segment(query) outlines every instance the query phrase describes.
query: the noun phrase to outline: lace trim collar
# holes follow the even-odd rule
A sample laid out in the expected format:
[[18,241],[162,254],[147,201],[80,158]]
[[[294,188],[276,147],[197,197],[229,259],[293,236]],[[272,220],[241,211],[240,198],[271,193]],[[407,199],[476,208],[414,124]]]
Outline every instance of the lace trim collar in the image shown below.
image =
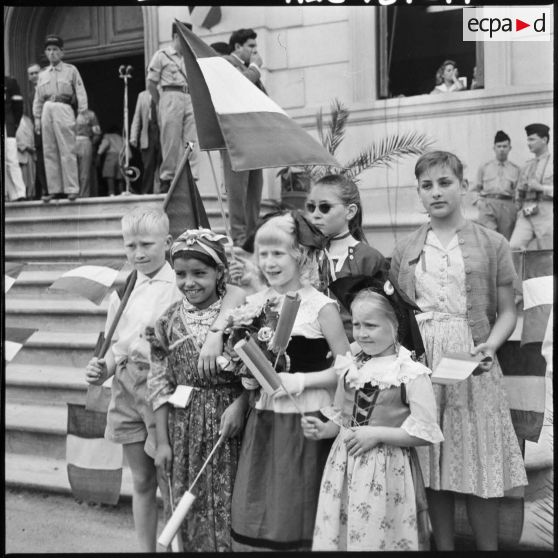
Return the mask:
[[420,363],[412,360],[410,351],[403,347],[400,347],[398,354],[372,358],[364,362],[358,362],[358,358],[346,355],[338,355],[334,364],[334,368],[339,375],[344,375],[345,384],[354,389],[360,389],[369,382],[372,386],[377,386],[381,390],[407,383],[422,374],[431,374],[430,370]]

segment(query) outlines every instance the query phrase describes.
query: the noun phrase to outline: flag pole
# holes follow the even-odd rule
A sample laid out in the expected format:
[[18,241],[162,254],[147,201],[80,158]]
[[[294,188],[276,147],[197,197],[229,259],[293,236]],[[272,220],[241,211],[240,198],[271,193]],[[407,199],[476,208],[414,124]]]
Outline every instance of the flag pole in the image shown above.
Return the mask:
[[167,208],[175,188],[187,162],[190,155],[193,149],[193,144],[190,142],[188,142],[185,151],[173,178],[170,186],[163,203],[163,210],[165,213]]
[[[226,235],[232,240],[232,235],[230,227],[225,211],[221,193],[218,182],[211,155],[208,150],[206,151],[209,161],[216,190],[221,214],[224,222]],[[231,255],[233,260],[237,260],[233,248],[231,251]]]
[[134,276],[128,283],[117,311],[108,331],[106,337],[98,355],[99,360],[103,358],[108,350],[114,333],[117,326],[130,297],[132,291],[135,285],[135,280],[137,277],[137,269],[132,272]]

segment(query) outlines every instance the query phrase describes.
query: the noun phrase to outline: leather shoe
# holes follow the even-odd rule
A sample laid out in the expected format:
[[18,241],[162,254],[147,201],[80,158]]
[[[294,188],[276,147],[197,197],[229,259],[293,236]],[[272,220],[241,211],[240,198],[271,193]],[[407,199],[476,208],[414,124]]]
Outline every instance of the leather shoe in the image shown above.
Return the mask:
[[160,192],[162,193],[166,193],[168,192],[170,188],[171,182],[170,180],[161,180],[160,183]]
[[49,195],[43,195],[42,198],[41,198],[44,203],[48,203],[53,199],[53,195],[51,194],[47,194]]
[[68,194],[68,200],[70,201],[74,201],[78,198],[78,194],[72,193],[70,194]]

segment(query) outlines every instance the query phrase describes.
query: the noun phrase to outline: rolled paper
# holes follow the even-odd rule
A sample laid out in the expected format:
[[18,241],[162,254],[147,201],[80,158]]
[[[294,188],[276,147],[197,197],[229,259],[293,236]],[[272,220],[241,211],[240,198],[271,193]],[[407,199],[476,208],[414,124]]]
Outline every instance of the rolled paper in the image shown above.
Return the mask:
[[286,294],[273,339],[271,345],[272,350],[279,354],[284,353],[288,345],[294,324],[301,301],[299,294],[295,292]]
[[282,386],[278,376],[271,364],[267,359],[253,338],[250,337],[248,340],[240,340],[234,347],[235,351],[268,395],[273,396]]
[[193,503],[196,497],[189,491],[186,491],[177,506],[165,527],[157,540],[159,544],[167,548],[174,538]]

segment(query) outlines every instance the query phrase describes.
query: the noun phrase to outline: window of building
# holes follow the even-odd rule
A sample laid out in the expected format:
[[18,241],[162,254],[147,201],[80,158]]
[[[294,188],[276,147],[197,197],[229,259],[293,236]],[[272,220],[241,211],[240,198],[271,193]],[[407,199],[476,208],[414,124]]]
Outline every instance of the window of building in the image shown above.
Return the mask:
[[433,6],[388,6],[379,8],[378,26],[379,78],[378,98],[386,98],[417,95],[430,93],[436,84],[436,73],[443,61],[448,59],[456,62],[460,77],[466,78],[466,87],[470,90],[474,75],[476,88],[483,88],[483,56],[482,43],[466,42],[462,41],[462,7]]

